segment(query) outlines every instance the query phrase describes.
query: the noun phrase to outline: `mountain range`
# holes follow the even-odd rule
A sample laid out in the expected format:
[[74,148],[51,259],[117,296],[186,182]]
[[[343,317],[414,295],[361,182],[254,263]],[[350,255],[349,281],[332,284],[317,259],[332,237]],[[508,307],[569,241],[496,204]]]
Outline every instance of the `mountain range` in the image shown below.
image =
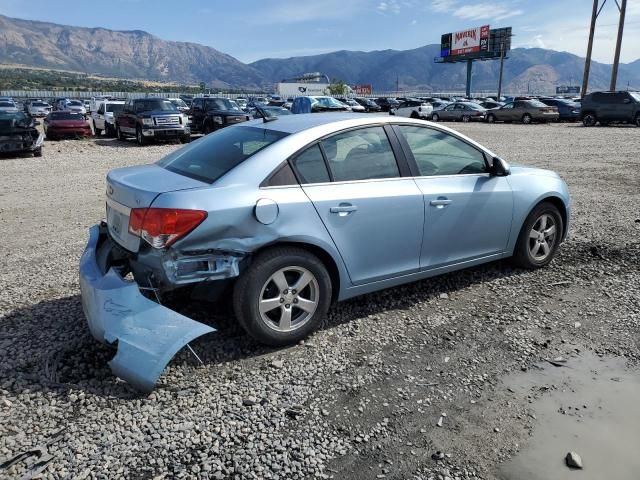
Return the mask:
[[[318,55],[277,59],[269,58],[246,64],[214,48],[194,43],[166,41],[143,31],[116,31],[107,29],[66,26],[52,23],[11,18],[0,15],[0,63],[20,64],[34,67],[63,69],[114,77],[176,82],[182,84],[196,84],[200,82],[215,88],[269,88],[276,82],[306,72],[320,72],[351,84],[372,84],[377,91],[391,91],[397,88],[413,90],[457,91],[464,89],[466,71],[464,64],[439,64],[434,62],[440,51],[439,45],[428,45],[409,50],[353,51],[345,50]],[[550,92],[558,85],[580,85],[585,59],[573,54],[538,48],[517,48],[510,51],[504,65],[504,87],[506,91]],[[474,62],[473,85],[474,90],[495,90],[498,82],[499,61]],[[618,88],[640,87],[640,58],[634,62],[619,65]],[[609,85],[611,65],[591,62],[590,89],[606,89]]]

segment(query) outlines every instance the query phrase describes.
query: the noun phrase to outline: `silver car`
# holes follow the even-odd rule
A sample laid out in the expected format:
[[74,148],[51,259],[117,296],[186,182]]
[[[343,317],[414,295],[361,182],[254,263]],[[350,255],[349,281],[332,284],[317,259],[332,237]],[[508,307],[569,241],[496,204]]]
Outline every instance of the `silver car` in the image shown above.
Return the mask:
[[118,352],[110,364],[115,374],[141,389],[149,391],[174,354],[194,338],[215,330],[210,325],[193,320],[163,305],[167,299],[180,292],[231,302],[240,325],[260,342],[276,346],[298,342],[321,325],[332,302],[510,256],[521,267],[536,268],[548,265],[568,231],[570,200],[566,184],[553,171],[512,166],[478,143],[446,127],[415,119],[338,113],[285,115],[247,122],[216,131],[174,152],[154,164],[115,169],[107,175],[106,222],[93,227],[79,267],[82,302],[91,332],[99,341],[118,344]]

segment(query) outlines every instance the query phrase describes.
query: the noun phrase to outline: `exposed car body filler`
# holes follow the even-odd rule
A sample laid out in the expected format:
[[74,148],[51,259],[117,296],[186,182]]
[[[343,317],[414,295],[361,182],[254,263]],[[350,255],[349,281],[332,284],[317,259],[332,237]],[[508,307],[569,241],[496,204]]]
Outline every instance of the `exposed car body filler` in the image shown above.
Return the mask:
[[[88,319],[91,333],[100,342],[112,343],[117,342],[118,352],[109,363],[114,374],[145,393],[153,389],[157,380],[168,363],[180,349],[199,336],[216,331],[212,327],[190,319],[145,297],[136,283],[125,281],[113,267],[103,276],[95,259],[101,227],[97,225],[90,228],[90,239],[80,261],[80,284],[83,308]],[[88,280],[94,280],[92,288],[88,289],[84,283]]]

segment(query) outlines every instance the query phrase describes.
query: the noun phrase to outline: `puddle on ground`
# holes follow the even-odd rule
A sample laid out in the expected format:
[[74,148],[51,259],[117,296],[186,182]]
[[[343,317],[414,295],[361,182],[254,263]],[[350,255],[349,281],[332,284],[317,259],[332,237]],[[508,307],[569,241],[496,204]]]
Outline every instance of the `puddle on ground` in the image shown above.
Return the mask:
[[[568,358],[564,367],[556,367],[546,363],[539,369],[531,369],[528,373],[515,375],[505,380],[506,388],[511,388],[520,399],[531,395],[530,413],[536,416],[533,434],[517,455],[501,466],[498,477],[505,480],[639,480],[640,474],[640,375],[626,368],[623,360],[608,358],[601,358],[591,353]],[[570,451],[575,451],[582,457],[584,470],[571,470],[565,464],[564,457]]]

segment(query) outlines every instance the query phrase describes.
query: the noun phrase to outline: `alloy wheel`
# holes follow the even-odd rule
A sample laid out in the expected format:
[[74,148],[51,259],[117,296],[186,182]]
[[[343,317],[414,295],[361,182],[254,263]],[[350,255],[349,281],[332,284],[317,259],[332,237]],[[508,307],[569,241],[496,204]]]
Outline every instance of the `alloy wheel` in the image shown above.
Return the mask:
[[276,331],[285,333],[299,329],[312,318],[319,304],[319,287],[317,279],[310,271],[302,267],[292,266],[280,269],[271,275],[262,287],[259,299],[259,309],[260,317],[266,326]]
[[545,213],[537,219],[529,233],[528,245],[531,258],[538,262],[544,262],[553,250],[556,242],[558,230],[555,219],[552,215]]
[[522,118],[522,122],[525,124],[530,124],[532,120],[532,117],[528,114],[524,114]]
[[462,118],[462,121],[466,123],[470,121],[470,116],[466,115],[465,114]]

